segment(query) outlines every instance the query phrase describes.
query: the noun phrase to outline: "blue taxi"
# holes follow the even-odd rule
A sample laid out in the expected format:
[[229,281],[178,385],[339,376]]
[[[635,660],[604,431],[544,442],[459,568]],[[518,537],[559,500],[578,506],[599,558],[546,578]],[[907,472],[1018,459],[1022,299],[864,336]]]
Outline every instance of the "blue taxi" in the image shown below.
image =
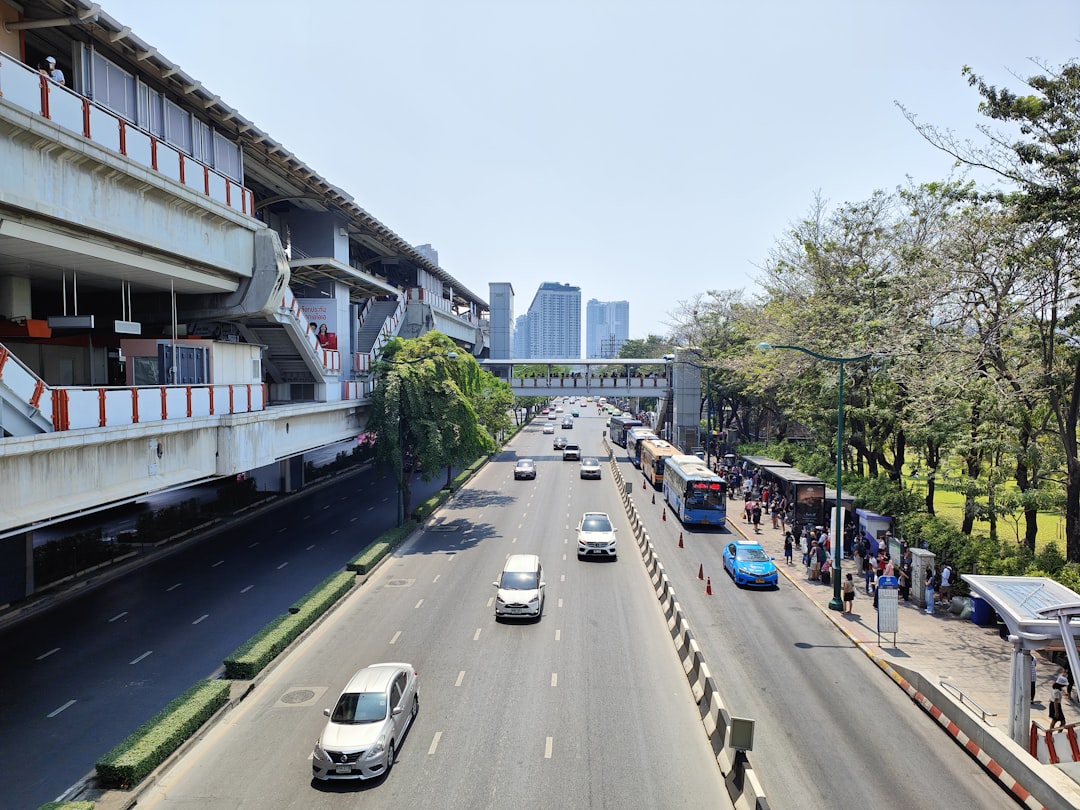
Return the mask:
[[730,542],[725,546],[723,554],[723,566],[737,585],[756,587],[776,587],[778,583],[778,572],[773,560],[758,542],[743,540]]

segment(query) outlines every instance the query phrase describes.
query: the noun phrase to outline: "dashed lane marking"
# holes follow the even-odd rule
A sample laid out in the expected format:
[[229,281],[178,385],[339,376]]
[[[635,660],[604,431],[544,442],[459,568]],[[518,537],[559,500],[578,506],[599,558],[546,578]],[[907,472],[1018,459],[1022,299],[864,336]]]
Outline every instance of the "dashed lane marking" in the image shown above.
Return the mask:
[[48,718],[52,718],[56,716],[74,704],[77,701],[73,699],[68,701],[45,716]]
[[37,656],[35,660],[40,661],[45,659],[59,651],[60,650],[59,646],[52,649],[38,656]]
[[152,654],[152,651],[147,651],[142,654],[129,662],[130,666],[136,664],[140,662]]

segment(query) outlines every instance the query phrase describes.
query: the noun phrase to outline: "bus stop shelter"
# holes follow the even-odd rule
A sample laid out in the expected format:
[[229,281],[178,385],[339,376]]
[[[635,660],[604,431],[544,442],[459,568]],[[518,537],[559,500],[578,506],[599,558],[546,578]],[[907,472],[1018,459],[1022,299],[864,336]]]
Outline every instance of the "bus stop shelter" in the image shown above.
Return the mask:
[[1080,656],[1077,651],[1077,639],[1080,635],[1080,594],[1049,578],[1036,577],[971,575],[963,574],[962,578],[969,586],[974,596],[983,599],[1001,618],[1008,630],[1008,638],[1014,647],[1011,665],[1009,736],[1018,744],[1026,746],[1030,717],[1030,668],[1032,652],[1040,650],[1065,650],[1073,676],[1080,676]]

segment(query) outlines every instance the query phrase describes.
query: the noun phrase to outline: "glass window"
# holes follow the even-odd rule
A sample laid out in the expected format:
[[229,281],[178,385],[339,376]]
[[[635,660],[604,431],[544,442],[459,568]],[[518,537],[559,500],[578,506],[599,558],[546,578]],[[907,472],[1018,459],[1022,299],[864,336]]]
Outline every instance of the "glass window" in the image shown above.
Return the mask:
[[538,577],[536,573],[522,572],[504,572],[502,578],[500,587],[507,590],[532,590],[538,588]]
[[192,121],[194,132],[194,147],[193,154],[197,159],[206,164],[212,166],[214,165],[214,147],[211,126],[194,117]]
[[385,693],[381,692],[374,693],[346,693],[341,696],[331,715],[331,720],[336,723],[347,724],[358,724],[382,721],[387,716],[387,698]]
[[93,100],[131,121],[136,121],[137,116],[135,80],[134,76],[103,57],[95,51],[92,57],[92,86],[90,95]]
[[225,138],[220,133],[214,132],[213,137],[213,154],[214,158],[213,165],[221,173],[241,183],[241,154],[239,146]]
[[162,95],[148,86],[140,83],[138,88],[140,101],[138,122],[140,126],[159,138],[164,138],[164,112]]
[[192,140],[191,117],[189,113],[167,99],[165,99],[165,140],[188,154],[192,154]]

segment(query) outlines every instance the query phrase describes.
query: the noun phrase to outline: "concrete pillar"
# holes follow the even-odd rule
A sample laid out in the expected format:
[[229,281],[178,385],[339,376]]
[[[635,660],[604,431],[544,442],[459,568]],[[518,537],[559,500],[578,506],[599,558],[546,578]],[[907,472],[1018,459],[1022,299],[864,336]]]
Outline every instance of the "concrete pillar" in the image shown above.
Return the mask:
[[1023,747],[1027,748],[1030,719],[1030,681],[1031,651],[1023,649],[1020,638],[1011,634],[1009,639],[1013,646],[1011,661],[1011,670],[1009,704],[1010,709],[1009,720],[1009,735],[1012,740]]
[[31,314],[31,296],[30,279],[12,276],[0,276],[0,315],[9,319],[22,318],[29,318]]

